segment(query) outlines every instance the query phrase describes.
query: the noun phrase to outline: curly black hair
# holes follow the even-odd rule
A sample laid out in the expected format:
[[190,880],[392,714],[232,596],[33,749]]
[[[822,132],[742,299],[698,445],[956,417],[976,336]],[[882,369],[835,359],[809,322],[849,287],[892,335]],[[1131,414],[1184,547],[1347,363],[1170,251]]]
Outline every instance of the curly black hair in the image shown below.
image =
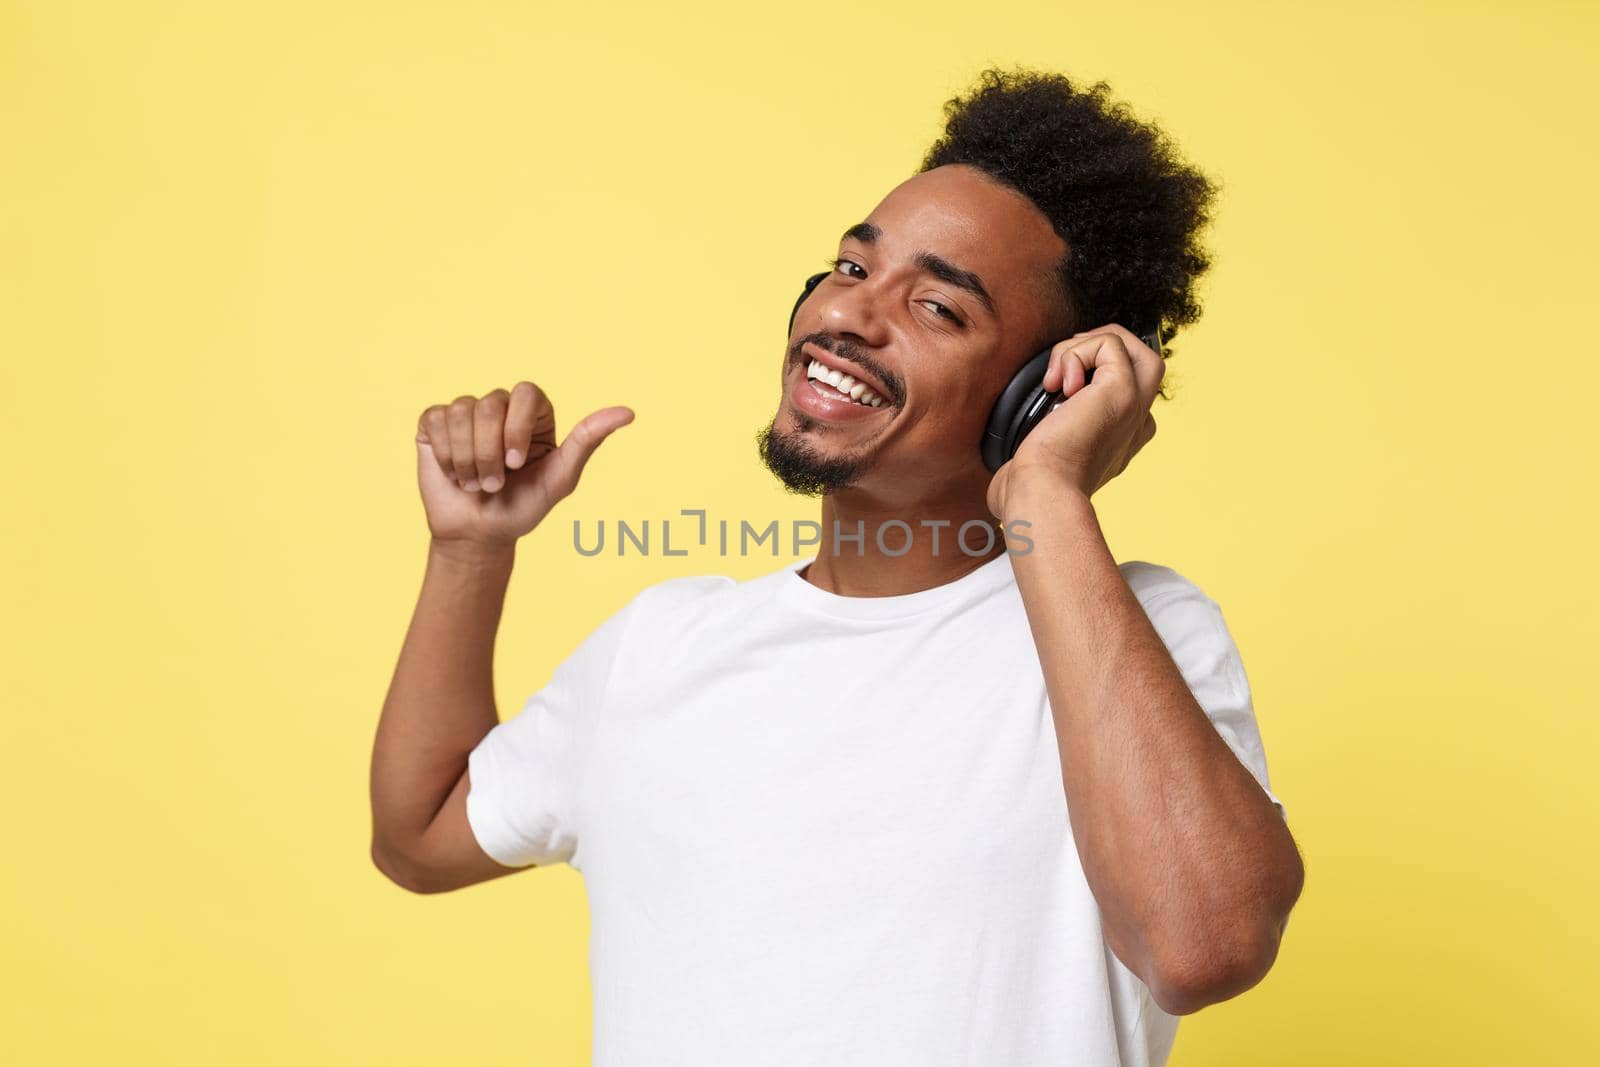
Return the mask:
[[1107,82],[1081,87],[1062,74],[993,67],[982,72],[970,93],[945,102],[946,130],[927,152],[919,171],[950,164],[968,164],[1031,199],[1069,246],[1057,271],[1073,333],[1112,321],[1142,332],[1160,322],[1165,339],[1198,319],[1202,309],[1194,291],[1197,278],[1212,265],[1200,240],[1220,186],[1183,160],[1166,133],[1137,119],[1126,104],[1112,99]]

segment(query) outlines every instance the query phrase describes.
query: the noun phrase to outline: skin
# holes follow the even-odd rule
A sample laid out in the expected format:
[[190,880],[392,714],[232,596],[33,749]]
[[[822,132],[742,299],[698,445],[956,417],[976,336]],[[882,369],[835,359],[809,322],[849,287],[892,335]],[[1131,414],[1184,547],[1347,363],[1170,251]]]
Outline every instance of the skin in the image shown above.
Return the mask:
[[[834,553],[828,536],[802,577],[841,596],[899,595],[945,584],[992,559],[953,550],[949,533],[969,520],[1027,522],[1034,549],[1011,557],[1050,697],[1071,826],[1109,945],[1170,1013],[1186,1014],[1252,987],[1268,972],[1304,878],[1298,849],[1271,801],[1212,726],[1116,565],[1090,501],[1155,435],[1150,409],[1164,369],[1159,357],[1119,324],[1102,324],[1054,343],[1045,386],[1068,396],[994,477],[983,467],[977,445],[990,408],[1010,374],[1029,355],[1067,333],[1073,318],[1050,279],[1067,246],[1029,199],[959,164],[919,174],[893,189],[867,217],[878,236],[842,240],[838,266],[802,306],[790,335],[772,431],[824,458],[856,461],[859,476],[821,500],[823,530],[901,519],[920,533],[902,556],[882,554],[871,535]],[[419,482],[432,536],[423,588],[381,718],[373,762],[374,862],[397,883],[419,893],[444,891],[513,872],[481,853],[465,819],[468,754],[499,719],[492,696],[492,647],[517,541],[575,487],[584,464],[605,437],[633,417],[629,408],[605,408],[584,419],[556,448],[553,408],[536,386],[523,384],[425,410],[417,434]],[[807,343],[896,381],[895,402],[863,419],[835,422],[806,415],[790,399],[808,364]],[[995,307],[912,263],[916,250],[930,250],[980,278]],[[924,521],[949,521],[942,552],[934,553]]]
[[[851,487],[822,498],[822,529],[875,531],[880,523],[897,517],[921,531],[920,521],[952,521],[937,555],[930,535],[914,538],[910,551],[898,558],[881,554],[871,542],[864,558],[848,543],[836,555],[827,536],[820,557],[803,575],[815,584],[846,596],[880,596],[931,588],[961,576],[1006,548],[999,542],[989,556],[974,558],[954,549],[949,539],[965,520],[994,521],[986,501],[991,479],[975,446],[999,391],[1023,359],[1066,331],[1069,314],[1048,279],[1067,247],[1029,200],[960,165],[918,174],[893,190],[865,220],[882,232],[871,243],[847,235],[838,246],[839,265],[802,305],[792,331],[774,432],[802,442],[821,456],[854,458],[867,468]],[[830,424],[803,417],[790,400],[791,387],[805,375],[809,358],[799,350],[806,342],[833,352],[843,341],[864,350],[871,362],[904,380],[905,397],[861,422]],[[909,258],[919,249],[930,249],[981,278],[996,307],[992,313],[972,294],[915,269]]]

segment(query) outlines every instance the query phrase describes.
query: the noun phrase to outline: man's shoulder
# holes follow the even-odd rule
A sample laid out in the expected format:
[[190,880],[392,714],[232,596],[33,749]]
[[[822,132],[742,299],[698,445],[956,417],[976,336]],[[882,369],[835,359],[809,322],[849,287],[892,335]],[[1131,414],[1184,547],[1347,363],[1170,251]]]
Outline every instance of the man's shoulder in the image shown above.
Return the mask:
[[674,647],[700,639],[716,640],[715,635],[745,624],[749,618],[763,613],[774,584],[760,578],[742,581],[726,575],[708,574],[675,577],[646,584],[608,621],[619,630],[630,635],[623,640],[632,654],[640,654],[651,648]]
[[634,603],[639,611],[652,613],[673,612],[686,606],[704,602],[734,585],[734,579],[720,575],[687,575],[663,580],[644,586],[636,596]]
[[1131,560],[1118,564],[1125,581],[1144,607],[1148,609],[1156,602],[1176,598],[1209,601],[1209,597],[1198,584],[1172,567],[1141,560]]
[[758,599],[775,588],[776,581],[785,571],[780,571],[742,582],[730,576],[714,574],[681,576],[656,582],[646,586],[636,595],[628,609],[636,615],[648,616],[655,622],[709,612],[720,613],[733,609],[737,603],[754,598]]

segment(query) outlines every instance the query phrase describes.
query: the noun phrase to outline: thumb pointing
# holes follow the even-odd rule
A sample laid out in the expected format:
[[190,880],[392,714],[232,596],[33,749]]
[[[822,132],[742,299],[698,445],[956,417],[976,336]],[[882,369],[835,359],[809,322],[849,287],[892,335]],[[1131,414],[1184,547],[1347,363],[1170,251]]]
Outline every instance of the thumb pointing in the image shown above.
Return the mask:
[[635,412],[624,406],[613,406],[594,412],[576,424],[559,445],[553,458],[555,462],[553,471],[559,491],[563,496],[573,491],[586,464],[597,448],[612,432],[633,420]]

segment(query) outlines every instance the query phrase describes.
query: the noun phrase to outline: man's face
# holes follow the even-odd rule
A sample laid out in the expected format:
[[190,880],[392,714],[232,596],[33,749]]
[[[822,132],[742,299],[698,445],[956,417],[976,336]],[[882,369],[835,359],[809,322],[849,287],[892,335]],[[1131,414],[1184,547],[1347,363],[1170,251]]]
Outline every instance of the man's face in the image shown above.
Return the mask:
[[[782,373],[783,394],[776,416],[761,438],[762,459],[790,488],[810,494],[857,487],[885,500],[913,503],[948,490],[988,485],[978,446],[988,414],[1006,381],[1031,354],[1055,340],[1068,319],[1053,274],[1067,247],[1032,201],[967,165],[947,165],[916,175],[897,187],[839,243],[837,268],[816,287],[797,313]],[[871,390],[852,400],[809,374],[814,359]],[[875,392],[882,406],[869,404]]]

